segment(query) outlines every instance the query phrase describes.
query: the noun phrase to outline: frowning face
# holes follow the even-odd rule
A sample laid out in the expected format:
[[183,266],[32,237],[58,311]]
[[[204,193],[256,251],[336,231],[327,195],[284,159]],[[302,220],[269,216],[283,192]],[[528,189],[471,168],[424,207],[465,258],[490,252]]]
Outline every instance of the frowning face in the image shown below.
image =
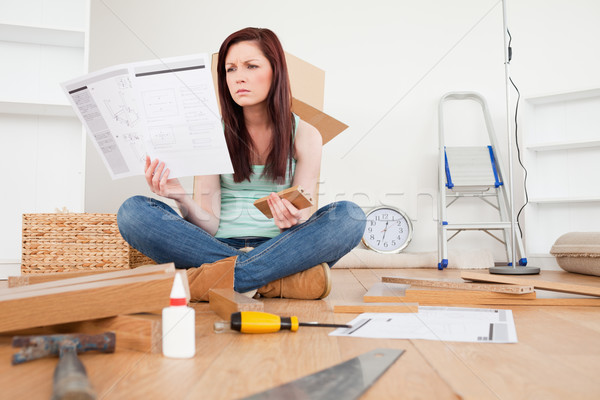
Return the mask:
[[253,41],[244,41],[234,44],[229,49],[225,61],[226,79],[230,94],[235,102],[242,107],[248,107],[265,104],[272,83],[273,73],[270,63],[257,44]]

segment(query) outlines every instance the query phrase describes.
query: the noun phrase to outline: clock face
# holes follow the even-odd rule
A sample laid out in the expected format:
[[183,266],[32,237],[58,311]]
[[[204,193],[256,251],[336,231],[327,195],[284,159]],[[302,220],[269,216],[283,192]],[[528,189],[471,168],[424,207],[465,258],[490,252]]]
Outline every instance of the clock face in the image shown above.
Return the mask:
[[368,213],[367,217],[367,221],[363,238],[363,243],[369,248],[375,251],[383,253],[394,253],[399,252],[408,245],[412,237],[412,224],[406,214],[396,209],[388,207],[380,207]]

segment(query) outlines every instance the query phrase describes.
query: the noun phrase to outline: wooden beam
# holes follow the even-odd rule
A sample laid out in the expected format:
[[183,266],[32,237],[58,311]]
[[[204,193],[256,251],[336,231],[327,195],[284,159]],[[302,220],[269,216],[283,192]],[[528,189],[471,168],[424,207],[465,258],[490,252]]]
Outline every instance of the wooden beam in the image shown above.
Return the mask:
[[226,320],[230,319],[232,313],[240,311],[264,311],[264,306],[262,302],[238,293],[231,289],[210,289],[209,294],[209,308],[222,318]]
[[[503,306],[516,306],[520,305],[533,306],[600,306],[600,299],[596,298],[537,298],[536,293],[518,294],[509,294],[475,291],[429,288],[411,288],[406,285],[382,282],[374,284],[364,296],[363,301],[371,303],[385,302],[396,303],[417,303],[422,306],[427,305]],[[399,285],[396,287],[388,287],[384,285]]]
[[334,313],[418,313],[418,303],[356,303],[354,304],[337,304],[333,306]]
[[581,284],[548,280],[544,279],[546,277],[575,275],[570,273],[560,274],[553,274],[547,273],[555,271],[544,271],[538,276],[534,277],[522,276],[500,275],[479,272],[465,271],[461,271],[461,278],[467,280],[489,282],[504,283],[522,285],[530,285],[538,289],[560,292],[594,296],[600,296],[600,279],[596,279],[597,286],[589,284]]
[[28,273],[17,276],[8,276],[8,287],[10,288],[42,283],[64,279],[75,278],[90,275],[108,273],[108,271],[98,270],[80,270],[82,271],[70,272],[48,273]]
[[473,301],[484,299],[536,299],[536,292],[520,294],[501,293],[469,290],[440,288],[419,288],[404,284],[390,283],[382,282],[374,284],[371,288],[364,296],[364,302],[377,302],[377,298],[386,299],[378,301],[389,302],[395,302],[391,300],[401,297],[405,299],[412,298],[421,297],[425,299],[431,299],[444,298],[448,300]]
[[41,290],[58,287],[64,287],[70,285],[104,281],[108,280],[151,275],[158,275],[175,272],[175,268],[173,263],[168,263],[159,265],[143,266],[133,269],[127,269],[116,271],[91,274],[64,273],[65,275],[63,278],[63,273],[49,274],[50,276],[55,275],[57,279],[48,279],[38,283],[0,290],[0,296],[8,289],[13,293],[17,293]]
[[[36,288],[43,285],[57,283],[52,282],[24,287],[6,289],[0,292],[0,332],[50,325],[109,317],[123,314],[157,311],[169,305],[169,298],[175,274],[174,265],[163,273],[128,277],[42,288]],[[31,290],[25,290],[29,288],[35,288]]]
[[398,276],[392,277],[382,277],[382,282],[391,283],[410,284],[408,285],[415,286],[441,288],[458,289],[462,290],[483,291],[502,293],[521,294],[535,292],[532,285],[493,284],[474,283],[461,281],[456,281],[444,279],[430,279],[410,278]]

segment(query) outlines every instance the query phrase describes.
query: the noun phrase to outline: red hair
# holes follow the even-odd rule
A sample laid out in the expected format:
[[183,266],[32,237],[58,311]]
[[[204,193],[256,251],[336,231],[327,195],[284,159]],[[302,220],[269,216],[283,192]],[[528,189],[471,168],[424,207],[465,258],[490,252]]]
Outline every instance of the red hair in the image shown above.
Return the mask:
[[[222,44],[219,51],[217,68],[218,76],[218,89],[222,116],[224,124],[225,136],[234,169],[234,182],[240,182],[251,179],[252,171],[252,164],[253,142],[245,125],[242,107],[235,103],[229,91],[226,79],[225,60],[230,47],[237,43],[247,41],[255,42],[269,62],[273,72],[272,82],[267,98],[267,104],[268,114],[273,126],[273,132],[270,151],[266,160],[264,174],[274,181],[284,182],[287,169],[291,165],[293,150],[293,132],[295,128],[295,124],[291,109],[291,91],[285,55],[281,43],[277,37],[271,30],[262,28],[246,28],[229,35]],[[289,172],[291,177],[291,167]]]

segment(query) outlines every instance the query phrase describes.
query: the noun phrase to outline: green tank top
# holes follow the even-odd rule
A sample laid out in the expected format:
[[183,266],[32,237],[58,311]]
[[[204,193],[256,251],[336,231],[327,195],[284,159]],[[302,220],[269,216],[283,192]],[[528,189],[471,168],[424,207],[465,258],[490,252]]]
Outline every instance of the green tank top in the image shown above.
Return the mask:
[[[280,230],[275,224],[273,219],[269,219],[253,205],[254,201],[268,195],[272,192],[278,192],[291,186],[292,180],[289,173],[289,169],[284,183],[278,184],[263,175],[265,165],[253,165],[253,171],[250,181],[246,180],[238,183],[234,182],[233,174],[226,174],[220,175],[221,198],[221,210],[219,227],[214,237],[221,238],[227,238],[257,236],[272,238],[279,234]],[[294,177],[296,161],[292,159],[291,170],[291,176]],[[299,117],[294,114],[297,129]],[[292,133],[295,137],[296,131]]]

